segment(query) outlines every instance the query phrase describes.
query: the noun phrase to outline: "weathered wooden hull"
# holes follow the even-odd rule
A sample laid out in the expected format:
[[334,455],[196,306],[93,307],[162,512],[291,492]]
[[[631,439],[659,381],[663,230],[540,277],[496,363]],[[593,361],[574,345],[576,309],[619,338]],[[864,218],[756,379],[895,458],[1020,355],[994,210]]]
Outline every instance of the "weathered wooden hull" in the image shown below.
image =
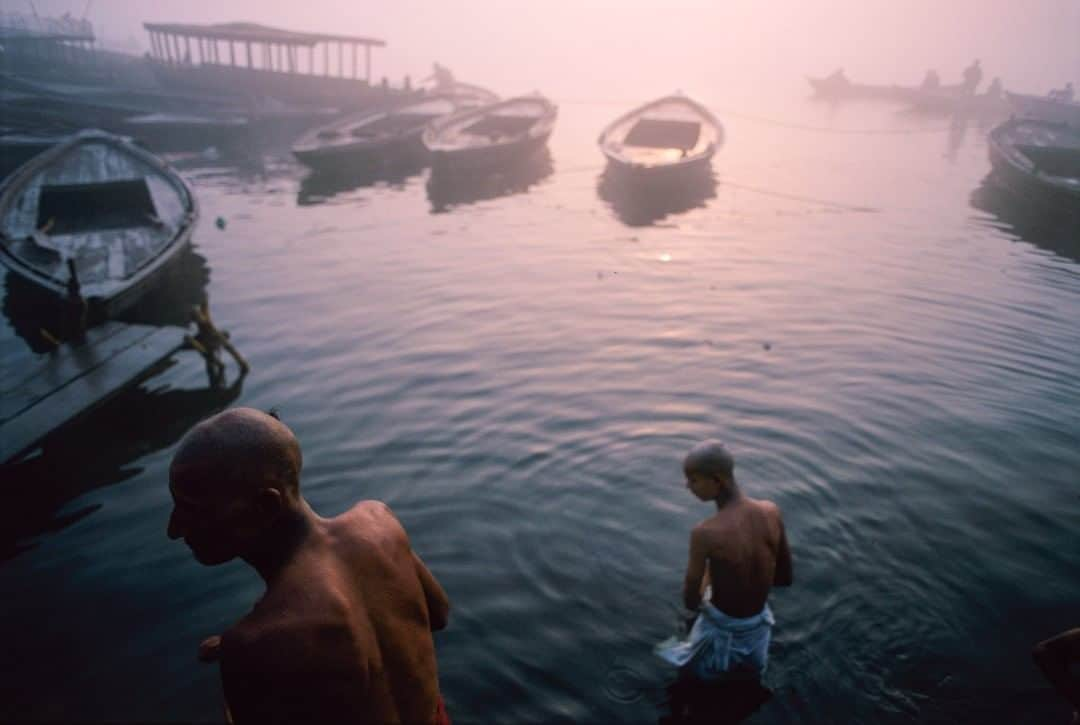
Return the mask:
[[502,144],[495,146],[447,151],[434,150],[429,152],[432,166],[442,172],[486,171],[500,168],[531,157],[547,144],[550,136],[549,132],[542,135],[528,138],[508,144]]
[[[4,219],[20,198],[27,186],[52,164],[60,162],[73,149],[84,143],[104,145],[132,158],[161,178],[181,204],[177,225],[159,238],[165,241],[154,246],[149,258],[141,262],[137,269],[120,280],[99,286],[104,291],[99,294],[84,285],[83,294],[88,305],[98,314],[111,317],[131,307],[149,290],[158,284],[163,276],[188,246],[198,219],[198,206],[194,196],[181,179],[161,159],[120,137],[95,131],[78,134],[31,159],[10,176],[0,188],[0,219]],[[62,300],[68,297],[66,282],[16,251],[19,240],[0,233],[0,261],[15,274]]]
[[988,152],[996,179],[1013,194],[1027,202],[1073,216],[1080,216],[1080,185],[1065,184],[1039,172],[1033,163],[1012,146],[1009,136],[1010,130],[1019,124],[1042,123],[1037,121],[1019,121],[1013,120],[1000,125],[991,132],[988,138]]

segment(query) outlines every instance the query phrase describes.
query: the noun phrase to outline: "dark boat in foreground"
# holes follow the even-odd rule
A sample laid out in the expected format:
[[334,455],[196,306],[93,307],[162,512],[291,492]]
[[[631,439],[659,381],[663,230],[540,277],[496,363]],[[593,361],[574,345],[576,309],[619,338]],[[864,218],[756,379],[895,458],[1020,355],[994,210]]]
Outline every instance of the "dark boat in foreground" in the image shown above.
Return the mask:
[[41,153],[16,170],[0,188],[0,261],[14,273],[63,299],[78,295],[106,316],[112,316],[133,304],[148,291],[188,243],[198,216],[196,200],[182,179],[159,158],[123,138],[99,131],[84,131]]
[[1000,182],[1012,192],[1027,201],[1050,206],[1072,215],[1080,215],[1080,129],[1044,121],[1012,119],[994,128],[988,138],[989,155],[994,171]]
[[716,150],[723,143],[723,129],[720,123],[706,107],[680,94],[664,97],[636,108],[613,121],[600,135],[597,143],[611,165],[617,169],[637,175],[656,176],[680,172],[708,165]]
[[362,112],[314,129],[303,136],[293,145],[292,152],[297,159],[315,171],[326,173],[354,172],[365,167],[377,166],[416,157],[423,152],[421,137],[426,126],[431,122],[460,110],[492,102],[495,98],[493,94],[484,95],[463,93],[432,96],[388,110]]
[[423,134],[423,144],[432,155],[432,165],[445,169],[478,170],[497,168],[528,157],[545,145],[553,129],[557,116],[557,107],[550,101],[537,94],[515,98],[459,112],[429,124]]

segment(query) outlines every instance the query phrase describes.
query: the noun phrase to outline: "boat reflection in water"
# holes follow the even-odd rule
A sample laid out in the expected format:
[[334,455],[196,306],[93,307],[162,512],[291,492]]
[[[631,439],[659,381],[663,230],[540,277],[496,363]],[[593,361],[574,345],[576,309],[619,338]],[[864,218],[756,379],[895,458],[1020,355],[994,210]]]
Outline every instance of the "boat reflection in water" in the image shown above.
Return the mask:
[[1080,216],[1049,208],[1044,205],[1033,204],[1029,198],[1019,196],[1010,189],[1002,185],[1001,181],[992,173],[971,193],[970,202],[974,208],[991,214],[996,219],[988,223],[1038,247],[1080,264]]
[[327,203],[336,197],[351,191],[383,185],[393,189],[403,188],[409,180],[421,174],[427,164],[422,157],[403,157],[391,163],[363,166],[352,171],[340,170],[333,172],[313,172],[301,180],[297,200],[298,206],[309,206]]
[[708,201],[716,197],[717,179],[710,165],[705,166],[675,174],[661,176],[655,179],[643,178],[625,173],[623,169],[609,164],[597,179],[597,195],[611,207],[618,219],[624,224],[632,227],[649,226],[669,216],[705,206]]
[[547,147],[543,146],[527,157],[487,173],[456,172],[451,168],[433,168],[426,187],[432,214],[448,212],[454,207],[526,192],[550,176],[554,169],[552,157]]
[[137,387],[126,390],[91,415],[59,429],[43,440],[41,455],[13,464],[0,465],[0,472],[7,486],[18,493],[0,511],[0,561],[7,560],[34,546],[27,541],[42,533],[65,528],[96,512],[102,504],[89,502],[75,510],[57,514],[65,505],[91,491],[120,483],[139,474],[142,469],[130,463],[148,454],[172,446],[194,425],[207,417],[223,410],[239,397],[244,382],[241,374],[227,386],[168,390]]

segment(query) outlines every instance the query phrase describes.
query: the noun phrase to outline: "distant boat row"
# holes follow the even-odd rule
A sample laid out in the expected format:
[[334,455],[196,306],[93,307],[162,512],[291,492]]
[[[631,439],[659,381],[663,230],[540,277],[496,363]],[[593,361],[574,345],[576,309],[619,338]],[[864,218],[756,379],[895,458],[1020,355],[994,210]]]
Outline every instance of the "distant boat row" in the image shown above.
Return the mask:
[[[291,149],[298,160],[318,172],[337,173],[426,155],[434,167],[459,171],[494,169],[530,155],[547,143],[557,118],[557,107],[544,97],[533,94],[500,101],[473,88],[473,92],[440,94],[392,109],[354,115],[308,132]],[[640,106],[615,119],[602,133],[597,143],[611,165],[637,175],[670,174],[706,166],[723,140],[723,128],[713,114],[700,104],[680,94],[669,96]]]
[[818,98],[832,101],[853,100],[872,100],[891,101],[905,104],[914,109],[927,112],[981,118],[1000,118],[1009,116],[1010,106],[998,87],[982,93],[971,93],[961,84],[928,86],[880,85],[855,83],[836,77],[819,78],[807,77],[808,81]]

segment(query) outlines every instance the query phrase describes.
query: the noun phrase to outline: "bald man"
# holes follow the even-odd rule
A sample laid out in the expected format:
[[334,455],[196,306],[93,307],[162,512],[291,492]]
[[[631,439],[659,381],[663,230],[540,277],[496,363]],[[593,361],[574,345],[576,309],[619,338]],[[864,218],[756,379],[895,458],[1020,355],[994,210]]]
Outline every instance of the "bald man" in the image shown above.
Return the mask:
[[319,517],[300,494],[301,449],[292,432],[276,418],[252,409],[236,408],[217,415],[194,427],[182,441],[169,470],[174,507],[167,527],[170,539],[183,538],[198,561],[211,566],[241,557],[265,580],[266,592],[247,615],[219,637],[207,638],[198,649],[202,661],[219,661],[228,714],[234,723],[449,723],[439,690],[432,632],[446,627],[449,609],[447,595],[411,547],[406,532],[387,506],[376,501],[363,501],[332,520]]
[[700,610],[686,640],[669,640],[657,646],[658,655],[704,681],[735,677],[759,677],[764,674],[774,618],[767,602],[772,586],[790,586],[793,580],[791,555],[780,510],[774,503],[745,496],[735,480],[733,457],[721,442],[709,439],[693,447],[682,463],[688,489],[701,500],[714,502],[718,511],[691,530],[689,561],[683,585],[683,602],[689,610]]

